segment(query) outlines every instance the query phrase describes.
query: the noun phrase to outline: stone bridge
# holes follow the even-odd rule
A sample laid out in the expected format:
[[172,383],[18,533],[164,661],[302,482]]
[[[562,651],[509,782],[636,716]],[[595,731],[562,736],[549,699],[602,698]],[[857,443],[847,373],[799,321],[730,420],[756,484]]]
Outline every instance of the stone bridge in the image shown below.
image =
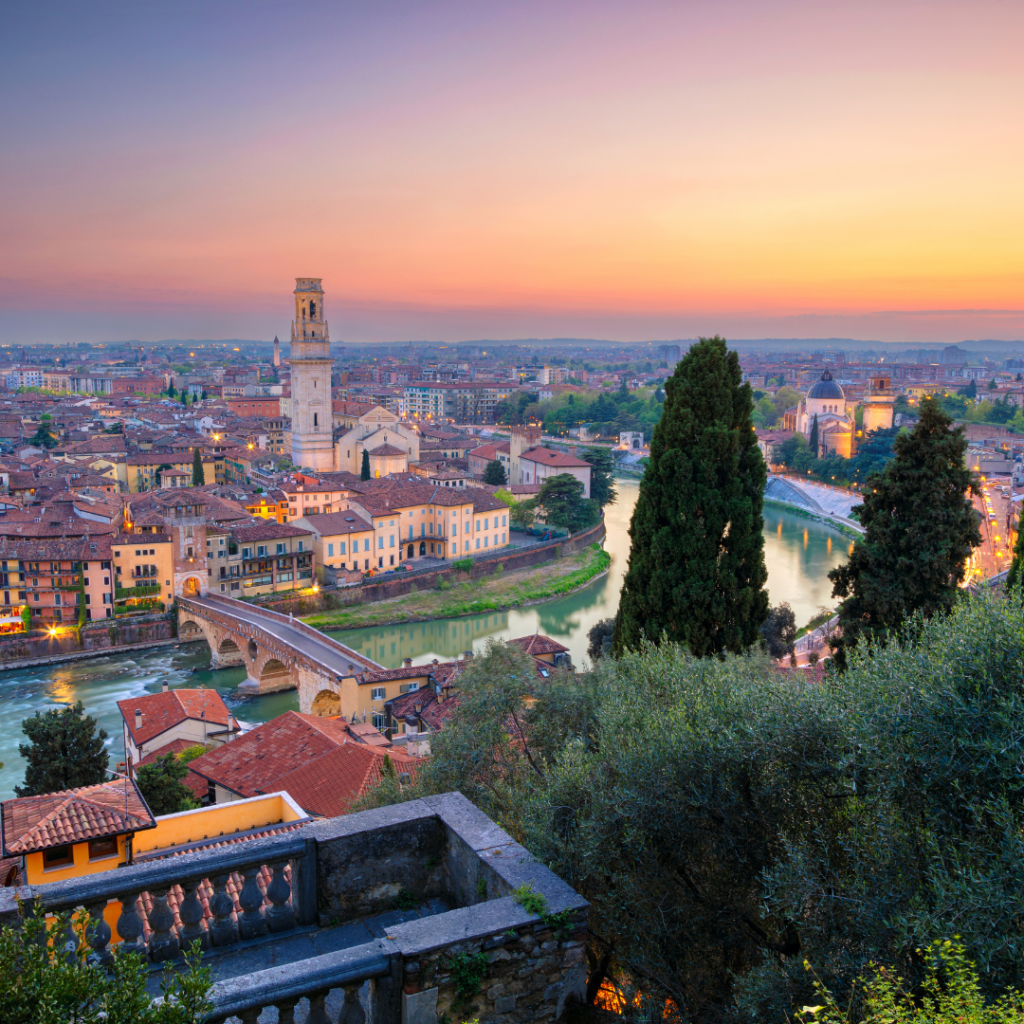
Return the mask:
[[817,500],[800,487],[791,481],[769,473],[764,491],[764,497],[772,499],[788,504],[799,506],[823,515],[829,514],[820,504]]
[[318,714],[339,714],[343,686],[356,684],[363,671],[379,671],[382,666],[300,621],[280,613],[222,596],[183,595],[178,597],[178,636],[184,642],[206,638],[211,652],[211,666],[216,669],[232,666],[244,666],[248,677],[239,687],[240,693],[259,694],[290,689],[298,689],[301,712]]

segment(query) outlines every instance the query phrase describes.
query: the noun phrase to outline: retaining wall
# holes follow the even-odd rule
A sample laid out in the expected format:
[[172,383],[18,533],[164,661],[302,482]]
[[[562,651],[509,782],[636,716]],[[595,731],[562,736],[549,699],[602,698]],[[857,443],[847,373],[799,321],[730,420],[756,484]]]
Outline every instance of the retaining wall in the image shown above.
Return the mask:
[[17,636],[11,639],[0,641],[0,669],[11,667],[22,661],[45,659],[170,640],[176,637],[176,615],[160,613],[156,615],[140,616],[129,620],[103,620],[88,624],[81,630],[81,640],[72,632],[53,637],[47,635],[35,636]]
[[[254,604],[286,614],[307,615],[330,609],[380,601],[409,594],[413,589],[422,590],[433,588],[439,579],[449,579],[455,571],[449,565],[436,571],[394,576],[367,581],[359,586],[324,592],[316,596],[302,596],[268,595]],[[596,526],[567,538],[522,549],[501,549],[489,558],[477,558],[468,574],[474,579],[492,574],[499,564],[505,572],[542,564],[575,553],[605,537],[605,527],[603,519]]]

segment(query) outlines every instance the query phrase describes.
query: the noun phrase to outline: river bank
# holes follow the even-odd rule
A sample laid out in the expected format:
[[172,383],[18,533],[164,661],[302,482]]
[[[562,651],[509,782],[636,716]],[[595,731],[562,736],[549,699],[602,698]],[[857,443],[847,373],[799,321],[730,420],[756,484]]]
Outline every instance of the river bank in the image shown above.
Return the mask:
[[322,630],[350,629],[452,618],[508,610],[571,594],[607,574],[611,558],[598,544],[592,544],[581,551],[531,568],[493,574],[475,579],[455,577],[452,581],[442,580],[437,588],[414,592],[384,601],[302,616],[306,623]]

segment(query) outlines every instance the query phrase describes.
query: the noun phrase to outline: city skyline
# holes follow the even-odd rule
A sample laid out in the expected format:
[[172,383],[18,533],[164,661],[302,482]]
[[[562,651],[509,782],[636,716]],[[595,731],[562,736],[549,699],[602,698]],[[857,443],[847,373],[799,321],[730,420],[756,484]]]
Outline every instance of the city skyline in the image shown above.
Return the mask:
[[0,42],[4,145],[0,163],[0,342],[13,343],[179,338],[270,338],[288,328],[287,282],[304,273],[321,277],[332,293],[331,337],[347,342],[591,337],[625,342],[720,333],[739,338],[854,338],[933,343],[1024,338],[1022,204],[1019,192],[1021,77],[1012,53],[1024,12],[1001,4],[837,4],[825,11],[805,1],[778,4],[525,6],[448,4],[368,10],[345,5],[38,5],[4,12]]

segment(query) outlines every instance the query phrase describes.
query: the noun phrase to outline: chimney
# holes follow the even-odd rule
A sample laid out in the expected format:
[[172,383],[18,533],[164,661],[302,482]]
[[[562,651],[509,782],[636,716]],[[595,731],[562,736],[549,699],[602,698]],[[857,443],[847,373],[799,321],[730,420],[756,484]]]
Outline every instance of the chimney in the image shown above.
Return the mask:
[[436,658],[432,660],[432,665],[435,666],[439,664],[439,660]]
[[141,730],[142,726],[143,712],[139,709],[135,709],[135,726],[136,730]]
[[473,652],[471,649],[463,652],[464,661],[468,662],[468,661],[472,660],[473,656]]
[[169,684],[167,679],[162,680],[162,692],[169,692]]
[[403,659],[403,667],[408,668],[412,666],[412,657],[408,657]]

